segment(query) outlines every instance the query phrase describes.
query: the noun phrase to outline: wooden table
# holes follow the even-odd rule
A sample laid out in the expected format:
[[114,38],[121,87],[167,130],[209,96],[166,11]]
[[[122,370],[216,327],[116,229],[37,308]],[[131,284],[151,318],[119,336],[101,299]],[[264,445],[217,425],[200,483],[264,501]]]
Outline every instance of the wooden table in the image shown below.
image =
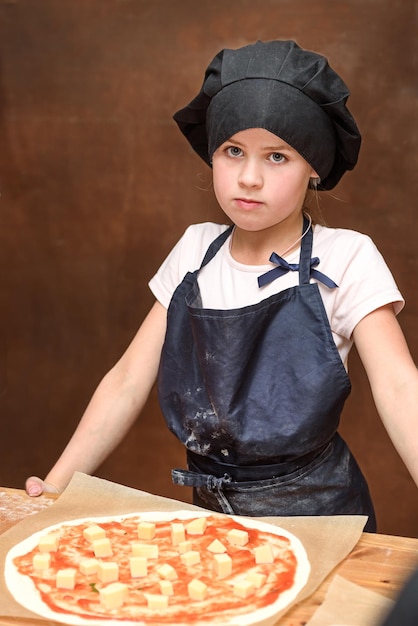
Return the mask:
[[[304,626],[324,599],[331,580],[336,573],[357,584],[391,598],[396,597],[397,593],[405,581],[418,566],[418,539],[386,535],[363,533],[361,538],[352,552],[324,581],[313,595],[290,610],[280,621],[280,626]],[[50,505],[57,496],[50,495],[39,498],[30,498],[21,490],[0,487],[0,534],[27,516],[36,513]],[[28,622],[24,620],[0,618],[0,626],[28,626]],[[54,626],[52,622],[48,622],[48,626]]]

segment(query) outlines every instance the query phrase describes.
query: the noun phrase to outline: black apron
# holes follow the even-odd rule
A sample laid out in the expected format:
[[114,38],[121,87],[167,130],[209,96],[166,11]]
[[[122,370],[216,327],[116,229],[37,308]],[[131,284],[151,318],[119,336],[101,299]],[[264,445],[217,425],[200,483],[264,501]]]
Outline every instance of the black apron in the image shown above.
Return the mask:
[[162,352],[158,381],[159,401],[168,427],[187,448],[188,470],[172,470],[174,483],[193,487],[193,502],[205,508],[238,515],[273,516],[359,514],[370,516],[366,530],[375,531],[375,518],[367,484],[352,454],[337,432],[342,408],[352,387],[334,341],[318,285],[309,281],[312,275],[329,284],[329,279],[314,269],[320,260],[311,258],[313,236],[312,227],[302,239],[299,265],[289,265],[275,254],[279,266],[271,272],[273,280],[287,271],[299,271],[299,285],[280,292],[256,304],[237,309],[223,310],[202,308],[197,278],[200,270],[211,260],[230,235],[231,227],[212,242],[199,269],[187,274],[174,293],[168,311],[166,336]]

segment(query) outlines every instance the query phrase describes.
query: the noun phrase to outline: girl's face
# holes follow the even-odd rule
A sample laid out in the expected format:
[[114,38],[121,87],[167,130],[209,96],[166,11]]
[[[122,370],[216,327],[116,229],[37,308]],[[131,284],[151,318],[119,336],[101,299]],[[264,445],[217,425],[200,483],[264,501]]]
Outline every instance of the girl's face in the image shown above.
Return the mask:
[[271,228],[299,217],[302,210],[310,177],[318,177],[312,167],[291,146],[274,134],[264,129],[255,128],[238,132],[216,150],[213,156],[213,179],[215,195],[223,211],[238,228],[247,231],[259,231]]

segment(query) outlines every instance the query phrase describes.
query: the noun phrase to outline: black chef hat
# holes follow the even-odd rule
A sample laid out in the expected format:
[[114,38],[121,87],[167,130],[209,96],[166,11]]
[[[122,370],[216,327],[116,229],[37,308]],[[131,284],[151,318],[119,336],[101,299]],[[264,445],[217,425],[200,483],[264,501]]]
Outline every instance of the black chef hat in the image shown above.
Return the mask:
[[210,165],[213,153],[218,147],[236,133],[249,128],[263,128],[275,134],[292,146],[317,172],[321,180],[319,189],[332,189],[347,170],[352,170],[357,161],[361,137],[355,121],[345,105],[350,91],[337,73],[329,65],[324,56],[302,49],[293,41],[258,42],[236,50],[224,49],[218,53],[207,68],[201,91],[187,106],[175,113],[174,119],[196,152]]

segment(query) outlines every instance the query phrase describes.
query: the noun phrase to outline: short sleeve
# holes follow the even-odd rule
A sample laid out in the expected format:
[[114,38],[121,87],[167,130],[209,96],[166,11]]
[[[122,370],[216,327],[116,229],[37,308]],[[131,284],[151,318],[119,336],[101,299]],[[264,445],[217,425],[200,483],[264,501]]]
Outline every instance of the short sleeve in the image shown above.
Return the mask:
[[339,286],[335,291],[332,315],[332,326],[334,331],[346,338],[350,339],[357,324],[367,315],[378,308],[392,303],[395,314],[399,313],[404,305],[404,300],[397,286],[392,274],[383,257],[372,240],[368,236],[352,231],[345,231],[348,235],[344,238],[336,237],[334,244],[338,246],[338,253],[334,256],[340,259],[340,264],[337,272],[336,281]]

